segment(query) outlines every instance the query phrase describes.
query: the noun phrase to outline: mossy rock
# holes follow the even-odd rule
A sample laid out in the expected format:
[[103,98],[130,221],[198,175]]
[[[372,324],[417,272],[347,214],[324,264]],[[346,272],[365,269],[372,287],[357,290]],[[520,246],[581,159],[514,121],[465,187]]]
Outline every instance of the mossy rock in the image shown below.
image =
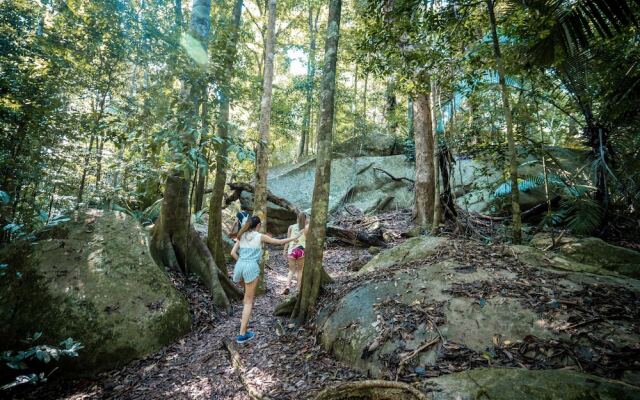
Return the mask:
[[621,382],[598,377],[569,370],[541,370],[480,368],[438,377],[429,380],[426,386],[430,400],[473,400],[477,399],[508,400],[516,399],[521,400],[630,400],[640,399],[640,388]]
[[[526,283],[533,278],[537,293],[560,299],[571,299],[583,291],[618,292],[637,297],[640,293],[640,281],[612,274],[598,275],[598,268],[562,258],[563,262],[558,268],[558,256],[525,246],[507,248],[502,258],[503,247],[495,247],[495,265],[486,258],[477,262],[457,257],[453,248],[445,248],[441,238],[420,237],[411,239],[396,247],[382,252],[361,269],[357,283],[319,311],[316,321],[323,347],[341,360],[375,378],[385,377],[396,372],[390,360],[397,360],[400,354],[410,352],[435,339],[436,345],[419,352],[411,362],[419,366],[437,366],[443,356],[441,337],[479,355],[495,346],[496,334],[505,343],[521,343],[533,337],[543,341],[559,341],[570,340],[565,328],[576,322],[572,309],[548,301],[531,303]],[[590,346],[590,340],[611,342],[620,348],[636,346],[640,338],[638,321],[623,319],[603,322],[607,328],[597,329],[581,345]],[[574,366],[574,360],[566,358],[561,366]],[[553,307],[553,318],[545,317],[548,307]],[[462,249],[467,245],[461,241],[454,247]],[[437,262],[430,255],[442,253]],[[517,250],[518,260],[511,258]],[[512,265],[519,261],[526,265]],[[629,374],[630,383],[635,378]]]
[[447,240],[440,237],[420,236],[408,240],[399,245],[378,254],[362,268],[359,272],[361,274],[380,269],[387,268],[393,265],[401,263],[406,263],[425,258],[436,253],[438,246],[442,245]]
[[[618,246],[612,245],[598,238],[593,237],[581,238],[565,236],[556,245],[555,252],[578,263],[590,265],[609,271],[632,277],[638,279],[640,278],[640,252]],[[545,249],[551,247],[551,235],[547,233],[542,233],[534,236],[531,242],[533,247]]]
[[99,371],[114,368],[158,350],[190,330],[191,318],[186,300],[174,287],[163,270],[154,263],[149,254],[146,231],[134,219],[122,213],[91,210],[77,220],[64,223],[65,228],[56,231],[62,233],[34,243],[20,242],[12,245],[0,252],[0,261],[9,265],[9,274],[0,280],[0,350],[12,350],[24,348],[20,341],[32,332],[43,331],[42,341],[54,345],[70,336],[84,346],[78,358],[70,361],[64,369],[75,375],[90,376]]

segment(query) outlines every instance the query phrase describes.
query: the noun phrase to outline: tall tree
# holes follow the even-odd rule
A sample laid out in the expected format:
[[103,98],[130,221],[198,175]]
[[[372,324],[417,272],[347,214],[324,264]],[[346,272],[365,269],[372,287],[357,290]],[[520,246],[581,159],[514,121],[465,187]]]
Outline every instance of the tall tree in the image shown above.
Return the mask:
[[264,223],[262,225],[264,231],[267,225],[267,189],[268,155],[268,148],[270,132],[270,125],[272,100],[275,48],[276,0],[268,0],[268,15],[267,34],[265,50],[265,60],[263,80],[263,90],[260,108],[260,114],[259,129],[260,137],[257,148],[256,161],[256,181],[254,197],[254,214],[259,215]]
[[433,158],[434,150],[434,141],[432,115],[431,111],[432,107],[431,97],[428,89],[429,83],[422,85],[425,89],[414,96],[414,114],[415,168],[415,219],[417,224],[426,229],[434,216],[435,182],[435,174]]
[[205,76],[207,61],[206,55],[210,29],[210,17],[211,5],[210,0],[193,0],[190,29],[190,36],[183,36],[182,42],[189,54],[200,55],[193,58],[196,65],[186,74],[187,78],[182,81],[182,106],[178,109],[186,113],[180,117],[184,120],[177,144],[178,148],[174,149],[176,161],[183,166],[170,172],[166,180],[164,197],[159,218],[152,232],[151,252],[156,262],[172,269],[184,272],[195,272],[212,294],[214,305],[230,311],[229,296],[240,297],[240,293],[224,274],[217,268],[213,256],[190,223],[189,200],[190,177],[194,168],[184,167],[188,162],[188,156],[195,147],[198,135],[196,127],[200,118],[199,111],[204,101],[202,85],[206,82]]
[[512,241],[518,245],[521,241],[521,216],[519,199],[518,178],[518,166],[514,135],[513,130],[512,114],[509,99],[509,93],[505,78],[505,70],[502,58],[497,30],[497,26],[495,14],[495,0],[486,0],[487,7],[491,30],[494,58],[498,75],[502,101],[502,106],[506,124],[509,160],[509,165],[511,188],[512,216]]
[[303,128],[298,153],[298,158],[300,158],[308,153],[308,142],[310,138],[312,105],[313,101],[313,93],[315,88],[316,50],[316,41],[318,20],[320,13],[320,7],[316,8],[314,0],[307,0],[308,16],[308,26],[309,44],[307,68],[307,76],[305,86],[305,106],[303,118]]
[[233,10],[231,31],[226,41],[226,45],[223,66],[219,80],[219,95],[220,109],[217,122],[217,126],[220,144],[216,157],[216,171],[214,184],[209,206],[209,216],[207,246],[215,258],[218,268],[225,269],[226,264],[223,247],[222,230],[222,204],[226,182],[227,161],[229,144],[229,117],[231,97],[231,81],[234,63],[236,56],[242,12],[243,0],[236,0]]
[[291,316],[298,323],[304,323],[315,306],[322,285],[330,279],[322,266],[328,213],[331,165],[332,133],[334,121],[336,70],[342,0],[331,0],[329,8],[328,24],[325,45],[325,55],[321,94],[321,113],[318,131],[318,139],[315,181],[312,202],[312,211],[305,258],[305,267],[303,271],[302,284]]

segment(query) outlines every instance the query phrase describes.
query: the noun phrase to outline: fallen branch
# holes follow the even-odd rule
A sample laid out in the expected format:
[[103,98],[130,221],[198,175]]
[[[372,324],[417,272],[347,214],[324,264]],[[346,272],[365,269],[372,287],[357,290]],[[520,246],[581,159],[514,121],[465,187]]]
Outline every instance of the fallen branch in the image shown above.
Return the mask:
[[244,373],[244,368],[242,364],[241,358],[233,343],[229,340],[225,340],[225,346],[230,356],[230,360],[232,365],[239,376],[243,385],[249,396],[253,400],[270,400],[270,398],[265,395],[261,393],[245,378]]
[[398,368],[396,372],[395,381],[397,381],[400,373],[404,367],[404,365],[408,362],[418,354],[431,346],[438,343],[440,340],[440,338],[437,338],[427,342],[414,350],[408,355],[400,360]]
[[[298,214],[300,211],[295,205],[283,198],[274,195],[271,191],[267,190],[267,199],[268,201],[288,210],[296,214]],[[242,191],[245,191],[250,193],[254,193],[255,189],[253,186],[245,183],[229,183],[228,186],[236,193],[228,197],[228,199],[234,199],[230,201],[232,201],[239,198]],[[228,205],[226,198],[225,200],[225,205]]]
[[364,381],[347,382],[322,390],[315,398],[315,400],[335,400],[357,398],[369,398],[381,400],[403,399],[408,400],[428,400],[427,396],[419,390],[412,386],[406,383],[382,380],[366,380]]
[[390,177],[393,181],[402,181],[404,180],[413,184],[415,184],[415,180],[409,178],[403,177],[396,177],[388,172],[378,167],[374,167],[373,169],[375,170],[383,173]]
[[579,323],[573,324],[561,329],[560,330],[564,331],[573,329],[587,325],[592,324],[590,323],[601,322],[603,318],[598,317],[590,320],[584,321]]
[[341,242],[355,246],[364,247],[369,247],[374,246],[379,247],[387,245],[382,237],[382,233],[379,229],[371,233],[361,230],[359,231],[347,229],[329,225],[326,229],[327,236],[335,238]]

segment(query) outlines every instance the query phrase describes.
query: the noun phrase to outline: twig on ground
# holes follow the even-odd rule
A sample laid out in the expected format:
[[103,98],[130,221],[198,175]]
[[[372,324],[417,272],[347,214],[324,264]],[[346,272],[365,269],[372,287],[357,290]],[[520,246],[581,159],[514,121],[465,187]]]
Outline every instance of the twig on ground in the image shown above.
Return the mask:
[[233,344],[230,340],[225,340],[225,346],[229,353],[231,363],[238,374],[240,378],[242,383],[246,390],[249,396],[253,400],[270,400],[270,398],[264,395],[257,390],[248,380],[244,375],[244,368],[242,364],[241,358],[238,352]]
[[406,356],[401,359],[396,372],[395,381],[398,381],[399,375],[403,368],[405,364],[418,354],[426,349],[431,346],[439,342],[441,338],[437,338],[427,342],[414,350],[410,354]]
[[361,398],[392,399],[399,398],[411,400],[428,400],[427,396],[416,388],[406,383],[382,380],[368,380],[362,381],[349,382],[325,389],[316,396],[314,400],[348,399],[346,398]]

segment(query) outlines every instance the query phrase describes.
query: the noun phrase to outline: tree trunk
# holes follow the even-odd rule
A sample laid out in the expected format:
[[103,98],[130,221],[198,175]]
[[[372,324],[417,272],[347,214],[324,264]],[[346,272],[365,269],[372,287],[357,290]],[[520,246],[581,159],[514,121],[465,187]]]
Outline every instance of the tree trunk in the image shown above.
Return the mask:
[[[263,80],[263,90],[261,103],[259,129],[260,135],[260,139],[257,146],[256,167],[256,187],[254,195],[254,215],[259,216],[262,222],[261,232],[266,232],[267,222],[267,176],[269,163],[268,158],[268,150],[270,131],[270,121],[272,101],[272,94],[274,67],[275,43],[276,0],[268,0],[268,12],[267,35],[265,47],[264,73]],[[264,271],[265,257],[260,264],[260,275],[257,292],[261,293],[265,291],[264,280]]]
[[102,169],[102,162],[104,143],[105,139],[103,137],[101,141],[99,137],[97,139],[99,143],[99,145],[97,145],[96,160],[96,193],[99,193],[99,189],[102,177],[101,175]]
[[363,99],[362,118],[361,118],[363,123],[362,126],[362,130],[359,134],[366,134],[367,126],[367,105],[368,87],[368,83],[369,75],[368,70],[365,74],[363,93]]
[[415,151],[416,155],[415,160],[416,177],[415,190],[415,219],[417,224],[423,228],[427,228],[434,215],[435,183],[435,175],[433,159],[434,150],[433,133],[433,128],[431,114],[431,105],[429,94],[419,93],[414,99],[415,131],[414,137],[415,143]]
[[395,134],[398,124],[398,122],[395,113],[397,105],[396,90],[396,83],[395,79],[392,75],[388,80],[385,92],[385,116],[387,124],[387,129],[391,134]]
[[334,118],[337,55],[338,47],[340,19],[342,0],[330,0],[327,34],[325,45],[325,55],[321,97],[321,117],[318,132],[318,149],[310,226],[307,241],[307,246],[301,287],[291,317],[298,323],[304,323],[310,315],[316,304],[322,285],[330,279],[322,267],[328,209],[331,162],[332,134]]
[[414,139],[414,103],[413,99],[410,95],[408,98],[407,125],[408,138]]
[[311,115],[312,110],[313,94],[315,86],[315,72],[316,42],[317,27],[318,17],[320,13],[319,8],[314,19],[314,10],[312,1],[308,1],[308,17],[309,39],[309,46],[307,72],[307,80],[305,89],[306,93],[306,100],[303,121],[303,127],[298,154],[298,159],[302,158],[304,155],[308,154],[308,141],[310,140],[311,126]]
[[509,94],[505,79],[505,71],[501,55],[500,47],[497,32],[495,13],[494,10],[495,0],[486,0],[490,23],[492,36],[494,55],[499,78],[499,84],[501,91],[503,110],[505,117],[507,132],[507,137],[509,156],[509,164],[511,187],[512,213],[512,232],[514,244],[520,244],[521,240],[521,213],[520,209],[517,168],[518,167],[517,156],[513,131],[512,116],[509,101]]
[[[220,111],[218,116],[217,127],[221,142],[216,157],[216,174],[209,207],[209,219],[207,245],[214,257],[219,268],[226,270],[226,261],[224,253],[222,229],[222,204],[226,182],[227,157],[228,153],[229,140],[230,85],[232,76],[223,76],[220,82]],[[232,17],[233,21],[230,39],[227,44],[224,71],[230,74],[232,73],[237,51],[236,43],[238,42],[243,0],[236,0]]]
[[437,234],[442,218],[442,212],[440,194],[439,169],[438,160],[437,120],[436,105],[437,90],[438,89],[434,79],[431,82],[431,94],[430,98],[431,102],[430,107],[431,111],[430,116],[431,114],[433,141],[433,152],[432,157],[434,181],[434,207],[433,205],[434,212],[432,222],[432,234]]
[[[189,187],[190,177],[184,175],[183,171],[178,169],[167,177],[160,217],[152,232],[151,253],[158,264],[187,273],[192,272],[197,274],[212,294],[213,304],[230,312],[229,297],[240,298],[242,294],[229,280],[225,273],[218,269],[211,253],[190,223],[189,202]],[[183,116],[188,122],[185,132],[181,132],[181,145],[179,151],[187,152],[194,147],[194,138],[191,132],[198,117],[199,108],[206,99],[200,94],[204,93],[202,85],[206,84],[204,77],[205,68],[199,65],[194,72],[195,80],[183,82],[183,87],[193,86],[188,90],[183,90],[185,96],[191,96],[185,100],[185,104],[190,104],[194,107],[188,111],[191,115]],[[191,35],[200,42],[203,48],[207,50],[210,25],[210,0],[194,0],[191,15]]]
[[268,144],[269,143],[272,96],[272,86],[274,69],[275,41],[276,0],[268,0],[268,15],[267,38],[265,53],[265,63],[263,85],[263,91],[261,103],[259,129],[260,135],[260,139],[257,150],[256,171],[256,188],[254,198],[254,214],[259,215],[263,222],[263,230],[266,226],[267,210],[267,194]]
[[83,172],[81,178],[78,195],[76,203],[76,209],[83,200],[84,191],[86,183],[86,179],[89,167],[89,164],[94,141],[96,136],[92,135],[91,136],[87,152],[84,159],[83,168]]

